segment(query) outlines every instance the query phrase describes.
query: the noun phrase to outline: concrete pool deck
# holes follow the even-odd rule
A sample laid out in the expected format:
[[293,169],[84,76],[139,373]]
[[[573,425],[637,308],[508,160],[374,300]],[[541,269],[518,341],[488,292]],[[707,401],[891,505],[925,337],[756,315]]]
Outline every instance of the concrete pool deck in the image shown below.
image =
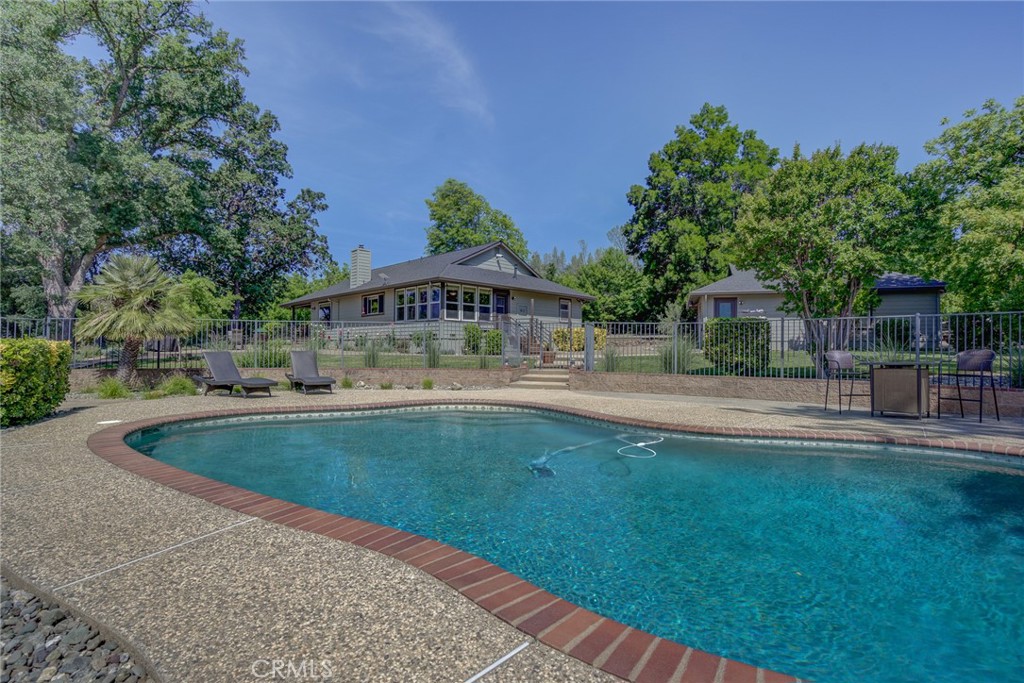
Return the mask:
[[[265,681],[276,659],[324,676],[328,667],[336,681],[466,681],[523,643],[530,644],[480,681],[610,681],[619,679],[547,645],[490,613],[445,583],[405,562],[357,545],[284,526],[183,493],[119,468],[93,454],[86,441],[114,420],[129,422],[216,411],[324,409],[419,400],[526,402],[649,422],[768,433],[783,430],[967,442],[998,451],[1024,452],[1024,419],[977,422],[971,419],[913,420],[869,418],[865,410],[823,413],[820,406],[725,399],[504,389],[475,391],[355,390],[308,396],[277,390],[272,398],[184,397],[145,401],[82,401],[68,404],[69,411],[59,417],[3,433],[0,454],[0,522],[4,570],[54,596],[125,638],[165,681]],[[642,680],[777,681],[772,673],[722,665],[709,669],[694,655],[669,672],[648,667],[661,644],[648,640],[625,677]],[[633,634],[623,633],[596,653],[599,665],[630,643]],[[586,637],[561,649],[578,648],[584,641],[601,644],[602,624],[594,624]]]

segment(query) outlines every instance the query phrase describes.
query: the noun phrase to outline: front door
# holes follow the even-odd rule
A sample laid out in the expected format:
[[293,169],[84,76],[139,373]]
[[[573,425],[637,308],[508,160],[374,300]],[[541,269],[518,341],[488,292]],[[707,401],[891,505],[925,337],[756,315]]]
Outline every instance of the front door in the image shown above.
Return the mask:
[[737,317],[737,310],[738,302],[737,298],[714,298],[714,317],[719,318],[730,318]]
[[494,314],[497,316],[503,316],[508,314],[509,294],[507,291],[503,291],[495,290],[493,294],[494,298]]

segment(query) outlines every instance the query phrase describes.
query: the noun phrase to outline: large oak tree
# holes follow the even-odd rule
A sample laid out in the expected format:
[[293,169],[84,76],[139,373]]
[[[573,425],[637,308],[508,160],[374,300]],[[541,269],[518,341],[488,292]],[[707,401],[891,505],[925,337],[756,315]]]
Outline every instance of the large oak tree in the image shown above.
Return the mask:
[[633,185],[627,196],[635,212],[622,229],[629,253],[639,258],[651,283],[651,310],[662,311],[669,303],[682,299],[692,290],[723,277],[727,272],[729,255],[723,248],[724,239],[733,231],[741,200],[769,175],[778,157],[778,151],[760,139],[754,130],[742,130],[730,121],[725,107],[706,104],[690,120],[690,125],[676,127],[675,137],[649,159],[649,174],[644,185]]

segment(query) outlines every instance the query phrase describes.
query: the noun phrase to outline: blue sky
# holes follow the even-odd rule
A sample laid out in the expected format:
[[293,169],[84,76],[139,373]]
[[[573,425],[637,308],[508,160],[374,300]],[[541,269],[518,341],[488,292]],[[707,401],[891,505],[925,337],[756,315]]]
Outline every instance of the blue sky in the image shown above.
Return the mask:
[[838,142],[846,149],[863,141],[898,145],[903,171],[928,158],[921,145],[938,134],[942,117],[959,120],[963,112],[993,98],[1008,106],[1024,92],[1024,3],[891,3],[485,2],[481,3],[215,2],[199,6],[215,25],[246,41],[249,99],[279,116],[295,175],[288,188],[308,187],[325,192],[330,208],[319,220],[339,264],[359,242],[371,249],[375,266],[422,256],[428,219],[424,201],[448,176],[464,181],[514,219],[534,251],[547,252],[555,245],[572,255],[581,239],[591,248],[607,246],[606,233],[632,215],[625,196],[631,185],[645,182],[649,154],[661,148],[704,102],[726,105],[734,122],[787,153],[797,141],[805,153]]

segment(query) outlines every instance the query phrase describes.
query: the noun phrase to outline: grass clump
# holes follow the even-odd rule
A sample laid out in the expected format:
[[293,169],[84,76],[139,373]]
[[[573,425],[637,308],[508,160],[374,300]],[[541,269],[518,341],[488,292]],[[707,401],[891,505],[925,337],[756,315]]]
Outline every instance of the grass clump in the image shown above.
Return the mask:
[[141,395],[144,400],[150,400],[162,398],[166,395],[164,392],[158,389],[155,389],[146,391]]
[[195,395],[197,392],[194,381],[183,375],[174,375],[165,379],[156,389],[166,396],[174,396],[176,395],[189,396]]
[[427,390],[432,390],[434,386],[433,380],[429,378],[424,378],[421,383],[422,389]]
[[122,382],[113,377],[107,377],[100,382],[96,392],[99,398],[104,399],[113,399],[128,398],[132,396],[131,390]]
[[352,381],[348,376],[344,376],[341,380],[340,384],[341,388],[346,389],[351,389],[354,385]]
[[380,385],[380,389],[385,390],[389,390],[393,389],[393,383],[391,382],[382,382]]

